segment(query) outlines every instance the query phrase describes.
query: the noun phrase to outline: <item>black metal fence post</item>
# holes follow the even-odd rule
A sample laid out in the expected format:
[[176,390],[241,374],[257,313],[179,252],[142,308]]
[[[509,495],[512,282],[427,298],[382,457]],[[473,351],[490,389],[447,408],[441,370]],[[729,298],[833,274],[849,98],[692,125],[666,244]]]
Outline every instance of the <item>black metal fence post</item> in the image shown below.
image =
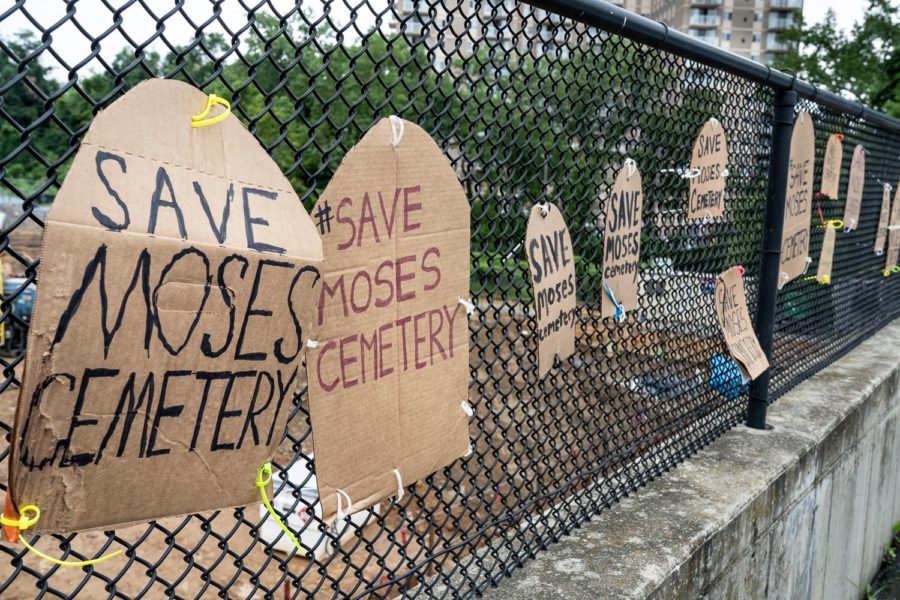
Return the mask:
[[776,95],[774,103],[774,113],[769,174],[759,268],[759,291],[755,319],[755,328],[760,343],[770,362],[770,368],[751,383],[748,403],[747,426],[758,429],[765,429],[769,387],[773,358],[772,350],[780,267],[780,259],[791,142],[794,120],[794,111],[798,96],[793,90],[781,90]]

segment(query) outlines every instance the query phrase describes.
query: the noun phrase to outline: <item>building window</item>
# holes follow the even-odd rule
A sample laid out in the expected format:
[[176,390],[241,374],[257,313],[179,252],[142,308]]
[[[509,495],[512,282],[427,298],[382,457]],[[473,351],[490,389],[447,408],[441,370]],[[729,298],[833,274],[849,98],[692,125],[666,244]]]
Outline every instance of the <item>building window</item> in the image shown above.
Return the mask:
[[731,11],[727,11],[725,14],[725,20],[727,21],[731,21],[733,18],[733,12]]
[[752,43],[758,43],[760,40],[760,35],[757,33],[753,33],[752,36]]
[[754,22],[760,22],[763,20],[763,16],[762,12],[755,12],[754,15]]
[[725,41],[730,41],[731,37],[731,33],[729,32],[724,32],[722,35],[722,40]]

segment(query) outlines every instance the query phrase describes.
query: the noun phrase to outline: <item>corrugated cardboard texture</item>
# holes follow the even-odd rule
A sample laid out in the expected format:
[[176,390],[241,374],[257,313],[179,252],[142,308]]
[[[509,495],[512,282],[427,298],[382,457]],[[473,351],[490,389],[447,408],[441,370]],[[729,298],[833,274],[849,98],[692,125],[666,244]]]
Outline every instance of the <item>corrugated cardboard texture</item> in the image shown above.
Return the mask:
[[336,490],[341,490],[342,511],[362,509],[398,492],[398,473],[404,486],[430,475],[468,452],[468,419],[461,405],[467,398],[469,332],[465,307],[458,300],[469,296],[470,221],[468,200],[455,174],[435,142],[419,126],[405,121],[399,144],[393,147],[391,122],[384,118],[348,153],[311,213],[322,236],[326,260],[314,327],[317,346],[310,350],[308,363],[309,397],[318,483],[326,521],[337,511]]
[[634,165],[625,165],[619,172],[608,200],[605,213],[603,271],[603,282],[601,312],[603,318],[615,315],[616,308],[606,290],[606,284],[611,289],[617,301],[627,310],[637,309],[638,278],[641,238],[643,197],[641,175]]
[[691,174],[689,192],[688,219],[698,219],[720,217],[724,212],[724,203],[726,180],[723,174],[727,168],[728,158],[727,141],[724,129],[718,120],[710,119],[703,126],[694,143],[691,159]]
[[750,318],[747,306],[742,275],[736,266],[718,275],[715,290],[716,312],[727,346],[731,355],[754,380],[768,368],[769,363],[758,342]]
[[887,239],[888,227],[890,219],[891,207],[891,186],[888,184],[883,184],[883,195],[878,225],[874,247],[874,251],[879,254],[883,251]]
[[576,280],[575,261],[570,235],[562,214],[556,205],[548,203],[543,207],[548,213],[544,216],[541,205],[535,205],[530,212],[525,239],[525,250],[532,282],[534,309],[537,321],[538,365],[538,377],[542,378],[552,369],[557,356],[561,361],[574,354],[575,342]]
[[796,278],[806,270],[809,253],[809,234],[812,203],[814,155],[814,130],[813,121],[809,113],[803,112],[797,116],[792,135],[789,166],[781,257],[781,272],[779,276],[779,287]]
[[826,150],[823,162],[823,166],[821,188],[821,193],[829,198],[834,199],[838,198],[843,151],[842,138],[843,140],[843,134],[832,134],[827,141]]
[[890,270],[897,265],[900,254],[900,184],[899,182],[894,197],[891,212],[888,240],[888,250],[886,254],[885,270]]
[[17,506],[36,504],[42,511],[36,530],[58,532],[110,527],[162,517],[258,502],[255,474],[281,440],[299,374],[322,253],[320,240],[306,211],[275,163],[233,115],[209,127],[191,128],[191,116],[204,108],[207,96],[184,82],[151,80],[137,86],[96,117],[48,214],[24,379],[16,416],[10,478],[12,496]]
[[857,145],[854,150],[849,177],[848,189],[843,220],[844,224],[846,230],[853,230],[857,228],[863,193],[865,182],[865,151],[863,145]]

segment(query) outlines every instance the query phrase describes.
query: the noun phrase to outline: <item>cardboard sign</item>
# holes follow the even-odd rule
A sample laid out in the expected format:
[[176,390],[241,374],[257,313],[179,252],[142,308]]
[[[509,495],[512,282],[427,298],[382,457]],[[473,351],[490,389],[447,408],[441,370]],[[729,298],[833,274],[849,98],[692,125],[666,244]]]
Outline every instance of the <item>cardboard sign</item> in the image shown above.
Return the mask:
[[888,239],[888,250],[886,254],[885,270],[890,271],[897,265],[900,258],[900,184],[898,184],[892,206],[890,220]]
[[271,458],[282,437],[292,400],[301,378],[300,369],[322,253],[319,236],[288,181],[252,135],[232,116],[208,127],[191,128],[191,116],[202,110],[208,97],[185,83],[152,79],[137,86],[96,117],[48,214],[39,283],[13,437],[10,477],[11,496],[17,507],[34,503],[42,510],[37,532],[60,532],[111,527],[163,517],[255,503],[261,499],[254,482],[259,467]]
[[531,211],[526,231],[525,246],[533,288],[534,306],[537,321],[538,359],[538,375],[541,379],[549,372],[557,357],[564,359],[572,355],[575,347],[576,291],[575,259],[569,232],[560,210],[550,202],[545,205],[535,205]]
[[830,284],[836,230],[835,226],[830,221],[825,224],[825,233],[817,270],[816,280],[821,284]]
[[829,138],[827,142],[823,165],[821,188],[821,193],[829,198],[834,199],[838,197],[843,151],[843,134],[832,134]]
[[812,118],[808,113],[802,112],[796,117],[791,143],[784,223],[781,250],[781,271],[779,279],[779,287],[796,278],[806,270],[809,253],[809,236],[813,188],[814,142],[814,130]]
[[715,291],[715,309],[727,346],[731,355],[747,373],[751,379],[755,379],[767,369],[769,364],[755,334],[746,303],[743,278],[738,267],[734,267],[718,275]]
[[874,246],[874,252],[880,255],[884,250],[885,243],[886,243],[891,210],[891,186],[888,184],[883,184],[883,195],[876,238]]
[[603,318],[614,316],[618,309],[610,296],[610,291],[619,304],[626,310],[634,310],[637,306],[638,277],[640,257],[643,197],[641,175],[632,162],[622,167],[617,176],[606,207],[605,216],[601,314]]
[[458,459],[469,450],[468,419],[462,404],[468,397],[469,367],[469,335],[467,313],[460,301],[469,297],[470,217],[466,195],[445,156],[426,132],[412,122],[380,120],[345,157],[311,213],[323,240],[325,260],[314,326],[315,345],[308,357],[309,400],[316,461],[316,476],[327,522],[340,510],[346,513],[366,508]]
[[865,151],[862,145],[857,145],[854,150],[850,172],[848,190],[843,219],[845,230],[854,230],[857,228],[865,181]]
[[720,122],[715,119],[710,119],[703,126],[695,142],[692,150],[688,215],[688,219],[698,219],[720,217],[724,212],[724,197],[728,157],[727,142],[724,130]]

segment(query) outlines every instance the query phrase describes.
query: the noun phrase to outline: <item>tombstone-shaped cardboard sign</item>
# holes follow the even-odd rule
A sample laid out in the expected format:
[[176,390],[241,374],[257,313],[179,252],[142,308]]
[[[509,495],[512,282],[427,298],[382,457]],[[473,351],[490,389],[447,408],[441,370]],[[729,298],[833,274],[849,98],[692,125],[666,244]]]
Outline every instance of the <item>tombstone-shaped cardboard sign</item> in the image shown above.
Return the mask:
[[325,260],[313,328],[315,343],[308,356],[309,401],[316,462],[316,474],[325,519],[366,508],[464,456],[469,449],[468,418],[465,411],[469,377],[469,334],[466,308],[459,299],[469,300],[470,216],[466,195],[447,159],[429,135],[415,124],[393,118],[381,120],[349,151],[311,212],[322,238]]
[[817,268],[816,280],[821,284],[829,284],[831,280],[831,275],[836,235],[836,229],[833,223],[830,221],[825,224],[825,231],[819,261]]
[[829,198],[834,199],[838,197],[843,153],[843,134],[832,134],[828,139],[824,156],[821,186],[821,193]]
[[14,430],[10,468],[11,497],[17,508],[34,503],[42,512],[35,530],[57,532],[110,527],[164,517],[254,503],[261,499],[255,481],[259,467],[270,459],[282,438],[292,399],[301,379],[302,359],[322,255],[320,239],[291,185],[257,141],[233,115],[206,127],[191,128],[191,116],[202,111],[208,97],[184,82],[153,80],[140,84],[95,117],[49,213],[45,229],[37,295]]
[[884,247],[887,240],[888,229],[890,220],[891,206],[891,195],[892,189],[890,184],[885,183],[883,186],[883,194],[875,243],[874,246],[874,252],[879,255],[884,251]]
[[740,267],[734,267],[718,275],[715,288],[715,308],[719,323],[731,356],[736,360],[751,379],[755,379],[767,369],[769,364],[755,334],[748,310]]
[[806,270],[809,253],[810,223],[812,206],[814,150],[814,128],[811,116],[803,111],[796,117],[791,142],[781,253],[781,265],[779,279],[779,287],[796,278]]
[[857,229],[865,181],[865,151],[863,145],[857,145],[854,150],[849,177],[848,189],[843,219],[844,227],[846,231]]
[[690,166],[688,219],[699,219],[719,217],[724,213],[724,203],[728,156],[727,143],[724,129],[718,120],[710,119],[703,126],[694,143]]
[[605,214],[601,314],[602,318],[615,316],[617,311],[613,298],[625,311],[637,309],[639,263],[640,259],[643,197],[641,175],[634,163],[628,162],[618,173],[611,193],[608,199]]
[[533,287],[534,308],[537,322],[538,364],[538,377],[543,378],[551,369],[557,357],[561,360],[573,355],[575,346],[576,290],[575,259],[569,231],[560,210],[552,202],[532,207],[528,222],[525,240],[525,250]]
[[897,265],[900,258],[900,184],[898,184],[894,197],[892,205],[888,235],[888,248],[885,259],[885,269],[888,273]]

